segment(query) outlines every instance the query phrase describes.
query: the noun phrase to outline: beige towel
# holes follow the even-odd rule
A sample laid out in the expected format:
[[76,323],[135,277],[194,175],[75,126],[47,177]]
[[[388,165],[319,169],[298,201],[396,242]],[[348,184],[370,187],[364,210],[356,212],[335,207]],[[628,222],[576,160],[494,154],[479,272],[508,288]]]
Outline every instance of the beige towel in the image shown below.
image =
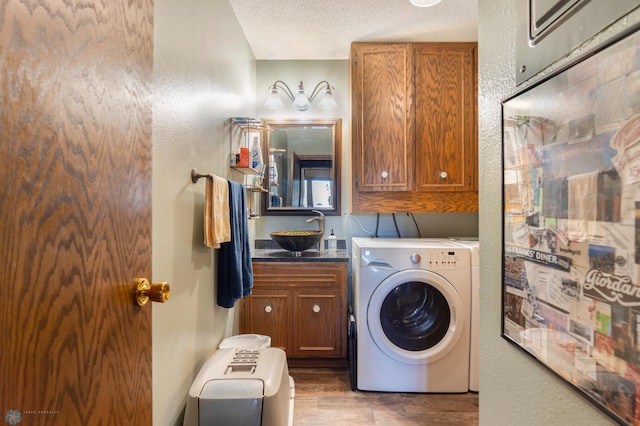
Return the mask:
[[231,241],[229,206],[229,188],[227,180],[213,175],[207,175],[206,180],[205,211],[204,224],[204,242],[208,247],[219,248],[221,243]]

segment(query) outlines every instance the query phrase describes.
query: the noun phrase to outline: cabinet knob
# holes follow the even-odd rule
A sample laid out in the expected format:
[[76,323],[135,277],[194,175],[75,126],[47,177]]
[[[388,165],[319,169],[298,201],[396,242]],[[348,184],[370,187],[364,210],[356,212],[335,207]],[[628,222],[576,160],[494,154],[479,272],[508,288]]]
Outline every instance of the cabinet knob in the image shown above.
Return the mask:
[[387,179],[389,175],[387,171],[382,171],[381,176],[383,179]]
[[312,309],[315,314],[316,313],[320,312],[321,308],[319,304],[317,303],[312,306]]
[[439,173],[439,177],[443,180],[446,179],[448,175],[446,171],[442,171]]
[[264,309],[265,312],[267,313],[271,313],[273,309],[272,306],[273,305],[266,305]]

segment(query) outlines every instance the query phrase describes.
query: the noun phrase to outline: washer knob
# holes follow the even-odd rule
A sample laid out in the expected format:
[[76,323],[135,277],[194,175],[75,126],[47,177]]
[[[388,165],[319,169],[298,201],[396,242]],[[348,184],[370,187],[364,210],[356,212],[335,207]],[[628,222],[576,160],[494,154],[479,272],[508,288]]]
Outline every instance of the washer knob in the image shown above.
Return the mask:
[[420,263],[421,259],[421,258],[420,254],[416,253],[412,253],[410,256],[410,261],[414,264],[416,264]]

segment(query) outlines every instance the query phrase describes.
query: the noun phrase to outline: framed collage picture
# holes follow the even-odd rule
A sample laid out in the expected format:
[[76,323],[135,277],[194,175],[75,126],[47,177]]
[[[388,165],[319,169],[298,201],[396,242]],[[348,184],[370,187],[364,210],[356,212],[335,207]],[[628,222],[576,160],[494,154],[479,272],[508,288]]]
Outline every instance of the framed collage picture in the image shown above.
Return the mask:
[[620,424],[640,425],[640,31],[635,31],[503,101],[502,105],[503,151],[503,221],[502,336],[532,356]]

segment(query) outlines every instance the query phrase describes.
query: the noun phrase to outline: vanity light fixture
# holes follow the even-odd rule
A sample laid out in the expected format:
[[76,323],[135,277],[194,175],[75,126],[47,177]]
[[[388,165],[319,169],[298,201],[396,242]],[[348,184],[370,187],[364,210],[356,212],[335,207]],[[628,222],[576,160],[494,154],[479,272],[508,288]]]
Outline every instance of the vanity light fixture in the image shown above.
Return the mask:
[[306,111],[311,107],[311,103],[320,93],[324,93],[318,105],[320,109],[330,110],[331,109],[337,109],[337,104],[333,96],[334,87],[325,80],[318,83],[312,91],[311,96],[307,97],[302,81],[301,80],[295,96],[287,84],[280,80],[278,80],[269,87],[270,94],[265,102],[264,106],[269,109],[282,109],[284,106],[280,96],[280,91],[284,92],[290,99],[294,108],[300,111]]
[[433,6],[439,3],[442,0],[410,0],[411,4],[415,6],[422,7],[428,7]]

